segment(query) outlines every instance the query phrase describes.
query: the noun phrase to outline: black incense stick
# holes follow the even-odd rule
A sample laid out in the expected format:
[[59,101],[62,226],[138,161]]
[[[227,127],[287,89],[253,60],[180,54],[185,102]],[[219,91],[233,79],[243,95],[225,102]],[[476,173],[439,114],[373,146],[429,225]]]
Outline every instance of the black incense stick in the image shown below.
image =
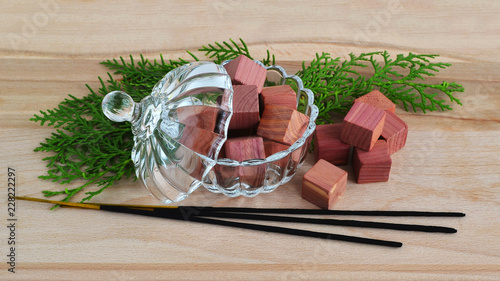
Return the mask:
[[100,210],[154,217],[202,223],[240,228],[268,232],[285,234],[306,237],[325,239],[373,245],[392,247],[400,247],[404,244],[400,242],[367,238],[361,237],[311,231],[289,228],[237,222],[202,217],[195,215],[186,216],[186,213],[181,208],[156,208],[152,206],[125,206],[106,204],[76,203],[41,199],[26,197],[17,197],[15,199],[41,202],[54,204],[58,204],[62,206]]
[[236,213],[214,212],[203,212],[196,216],[203,216],[223,218],[241,219],[248,220],[273,221],[282,222],[304,223],[311,224],[329,225],[342,226],[357,227],[370,228],[385,229],[407,231],[429,232],[438,233],[457,233],[456,229],[448,227],[424,225],[408,224],[402,224],[378,222],[351,220],[327,219],[308,218],[288,216],[279,216],[256,214]]
[[390,247],[400,247],[404,244],[400,242],[367,238],[354,236],[350,236],[330,233],[318,232],[289,228],[274,226],[263,225],[237,222],[201,217],[195,215],[187,217],[180,212],[158,212],[159,209],[151,210],[126,208],[118,206],[101,205],[101,210],[123,213],[133,214],[179,220],[218,225],[268,232],[285,234],[297,236],[316,238],[349,242]]
[[280,208],[258,208],[236,207],[213,207],[191,206],[179,206],[173,208],[183,209],[187,212],[193,212],[193,210],[200,210],[200,212],[231,212],[254,213],[293,214],[316,215],[330,215],[353,216],[376,216],[399,217],[464,217],[466,213],[456,212],[441,212],[419,211],[392,211],[366,210],[334,210],[312,209],[302,209]]
[[230,221],[222,219],[236,219],[287,222],[358,227],[374,228],[409,231],[456,233],[456,229],[447,227],[424,225],[404,224],[351,220],[308,218],[292,216],[262,215],[268,213],[293,215],[297,214],[320,215],[383,216],[397,217],[402,216],[429,217],[464,217],[465,213],[451,212],[396,211],[364,211],[342,210],[296,209],[264,208],[216,207],[188,206],[161,206],[81,203],[73,203],[27,197],[16,197],[16,199],[58,204],[62,206],[93,209],[155,217],[226,226],[299,236],[334,240],[392,247],[401,247],[402,243],[393,241],[381,240],[361,237],[310,231],[299,229]]
[[[263,214],[267,213],[280,214],[288,214],[293,215],[297,214],[310,215],[328,215],[351,216],[373,216],[396,217],[463,217],[467,214],[460,212],[443,212],[421,211],[390,211],[368,210],[334,210],[312,209],[275,208],[262,208],[240,207],[221,207],[199,206],[174,206],[166,205],[162,206],[150,205],[137,205],[115,204],[87,203],[82,203],[82,204],[98,206],[120,206],[129,208],[158,209],[173,209],[188,214],[201,214],[205,212],[233,212],[250,213]],[[59,201],[50,200],[28,197],[19,196],[15,199],[49,203],[56,204],[60,204]]]

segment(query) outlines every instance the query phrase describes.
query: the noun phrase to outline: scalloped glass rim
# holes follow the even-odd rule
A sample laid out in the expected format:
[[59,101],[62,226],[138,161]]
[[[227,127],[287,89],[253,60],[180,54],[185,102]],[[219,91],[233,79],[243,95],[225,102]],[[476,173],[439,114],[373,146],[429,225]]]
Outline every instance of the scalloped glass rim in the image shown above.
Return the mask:
[[[314,94],[310,89],[304,88],[302,80],[297,75],[288,75],[282,67],[277,65],[270,66],[266,66],[257,60],[253,60],[257,63],[269,71],[276,71],[281,77],[281,85],[288,84],[287,81],[292,80],[295,82],[298,103],[300,102],[300,97],[305,95],[307,98],[307,102],[304,113],[309,116],[309,123],[306,130],[302,136],[287,149],[276,153],[269,156],[265,159],[255,159],[240,161],[225,158],[221,159],[217,159],[216,164],[224,166],[230,166],[234,167],[241,166],[246,167],[262,165],[280,160],[291,155],[291,153],[302,147],[307,141],[314,131],[316,126],[315,122],[318,115],[318,109],[316,105],[314,105]],[[290,174],[285,176],[280,182],[269,187],[264,186],[251,192],[235,191],[228,191],[219,186],[215,189],[212,184],[200,183],[208,190],[215,193],[222,193],[227,196],[234,197],[241,195],[249,197],[252,197],[260,193],[267,193],[272,191],[281,185],[289,181],[294,175],[296,170]],[[232,60],[228,60],[221,63],[222,67],[223,66]],[[297,169],[303,164],[303,160],[297,165]]]

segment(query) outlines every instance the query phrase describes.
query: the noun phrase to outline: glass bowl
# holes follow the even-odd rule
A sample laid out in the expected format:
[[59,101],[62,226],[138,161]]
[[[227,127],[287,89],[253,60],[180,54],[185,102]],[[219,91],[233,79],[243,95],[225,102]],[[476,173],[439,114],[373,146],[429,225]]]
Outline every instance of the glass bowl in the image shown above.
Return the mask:
[[[287,149],[276,153],[269,156],[265,159],[260,159],[246,160],[241,162],[225,158],[221,158],[217,159],[216,164],[210,171],[205,178],[200,184],[210,191],[216,193],[221,193],[230,197],[244,196],[248,197],[252,197],[260,193],[268,193],[274,191],[277,187],[286,183],[296,174],[297,169],[301,167],[306,158],[310,144],[311,138],[316,126],[315,122],[318,115],[318,108],[314,104],[314,95],[312,91],[304,87],[301,79],[295,75],[288,75],[282,67],[278,66],[265,66],[260,62],[256,60],[254,61],[267,69],[267,75],[264,87],[265,86],[288,85],[296,91],[298,104],[297,110],[309,116],[309,123],[303,135]],[[248,177],[243,174],[263,174],[263,177]],[[230,61],[226,61],[221,64],[224,65]]]
[[[254,61],[268,70],[264,86],[289,85],[296,91],[298,104],[297,110],[309,116],[309,122],[303,135],[287,149],[271,155],[264,159],[256,159],[239,162],[234,160],[218,158],[219,152],[227,138],[228,128],[232,112],[232,101],[233,89],[230,77],[223,66],[230,61],[226,61],[221,66],[210,62],[195,62],[184,65],[169,72],[153,89],[151,94],[137,103],[126,93],[119,91],[110,92],[103,99],[102,110],[109,119],[116,122],[130,121],[134,138],[134,145],[131,154],[137,177],[151,194],[164,203],[180,202],[199,187],[203,186],[210,191],[233,197],[242,195],[250,197],[262,193],[270,192],[291,179],[305,160],[318,113],[318,109],[314,104],[314,95],[309,89],[305,89],[300,78],[293,75],[288,75],[281,66],[264,66],[260,61]],[[249,173],[256,176],[248,177]]]

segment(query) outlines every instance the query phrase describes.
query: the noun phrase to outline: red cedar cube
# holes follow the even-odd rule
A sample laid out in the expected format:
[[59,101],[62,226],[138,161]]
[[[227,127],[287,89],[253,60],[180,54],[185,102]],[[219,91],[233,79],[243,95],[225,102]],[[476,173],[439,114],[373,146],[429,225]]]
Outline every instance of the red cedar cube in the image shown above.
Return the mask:
[[215,157],[215,150],[212,144],[221,140],[222,136],[218,134],[211,131],[196,127],[185,125],[180,135],[181,135],[178,141],[179,143],[196,152],[200,154],[205,155],[212,158]]
[[[266,158],[278,152],[288,149],[290,146],[273,141],[269,140],[264,140],[264,146]],[[273,163],[281,167],[282,168],[286,168],[288,161],[289,157],[286,157],[282,159],[274,162]]]
[[[293,162],[289,168],[294,167],[296,168],[299,162],[306,156],[305,153],[310,146],[311,138],[312,140],[312,134],[305,142],[302,148],[297,149],[289,154],[288,156],[274,163],[274,164],[278,165],[283,168],[289,167],[289,161]],[[288,149],[291,146],[268,140],[264,140],[264,142],[266,153],[266,157],[268,157],[272,154]],[[273,143],[272,148],[267,147],[265,143]]]
[[343,124],[326,124],[317,126],[314,135],[314,144],[315,160],[323,159],[335,165],[347,165],[349,159],[350,145],[345,143],[340,140],[340,136],[342,131]]
[[297,93],[288,85],[279,85],[281,86],[264,87],[260,94],[260,110],[263,111],[266,105],[269,104],[277,105],[287,107],[293,109],[297,109]]
[[406,141],[408,132],[408,128],[407,124],[393,113],[391,112],[387,112],[386,118],[381,136],[381,137],[387,141],[389,155],[391,155],[398,151],[405,146]]
[[380,109],[365,103],[359,102],[355,102],[352,107],[344,119],[343,124],[343,128],[341,134],[341,140],[346,143],[367,151],[371,150],[375,143],[381,135],[383,128],[386,115],[386,112]]
[[268,105],[265,109],[261,118],[261,120],[257,130],[257,135],[267,139],[279,142],[285,144],[291,145],[303,135],[309,123],[309,116],[292,109],[275,105]]
[[215,107],[201,106],[188,106],[182,107],[176,109],[178,119],[180,123],[191,126],[201,128],[207,130],[213,131],[215,128],[219,111],[219,109]]
[[234,91],[233,96],[233,115],[230,120],[229,129],[232,130],[240,130],[251,129],[257,127],[260,118],[259,109],[259,101],[257,87],[253,85],[236,85],[232,87]]
[[227,139],[224,145],[225,149],[225,155],[229,158],[234,160],[241,161],[252,159],[265,159],[265,153],[263,141],[261,137],[254,136],[252,137],[243,137],[237,138]]
[[[263,140],[261,137],[243,137],[239,138],[227,139],[224,145],[226,157],[237,161],[241,161],[253,159],[264,159],[266,158]],[[240,178],[240,182],[248,184],[252,186],[261,186],[265,177],[266,165],[257,165],[259,166],[238,167],[238,173]]]
[[302,183],[302,198],[324,209],[331,209],[333,205],[344,193],[346,189],[347,176],[347,172],[326,161],[321,159],[304,175]]
[[382,110],[385,110],[390,112],[395,113],[395,104],[381,92],[377,90],[375,90],[358,98],[353,102],[363,102],[369,104],[378,108]]
[[227,72],[231,78],[233,84],[246,85],[253,85],[257,86],[257,91],[259,94],[262,90],[267,74],[267,70],[263,67],[247,57],[242,54],[235,59],[231,61],[224,66]]
[[361,183],[384,182],[388,181],[392,162],[388,150],[387,144],[385,140],[378,140],[371,151],[364,151],[357,148],[354,149],[352,164],[354,173],[357,183]]

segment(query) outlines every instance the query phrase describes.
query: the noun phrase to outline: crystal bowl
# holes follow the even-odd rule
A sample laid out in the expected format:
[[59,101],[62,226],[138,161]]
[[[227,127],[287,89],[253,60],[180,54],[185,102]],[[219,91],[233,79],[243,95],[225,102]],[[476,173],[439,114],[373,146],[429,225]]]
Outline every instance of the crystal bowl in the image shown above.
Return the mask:
[[298,104],[297,110],[309,116],[309,122],[303,135],[294,143],[285,150],[273,154],[264,159],[253,159],[240,162],[230,159],[218,158],[219,152],[227,138],[229,124],[232,113],[232,101],[233,89],[230,77],[223,66],[230,61],[226,61],[221,66],[211,62],[195,62],[184,65],[169,72],[153,87],[152,94],[135,103],[131,96],[121,91],[115,91],[106,95],[102,103],[102,110],[109,119],[115,122],[130,121],[134,138],[134,144],[131,154],[137,177],[151,194],[164,203],[180,202],[199,187],[203,186],[210,191],[233,197],[242,195],[250,197],[262,193],[270,192],[291,179],[305,160],[318,113],[318,109],[314,104],[314,95],[309,89],[305,89],[300,78],[293,75],[288,75],[281,66],[265,66],[258,61],[254,61],[267,69],[265,86],[288,85],[296,91]]
[[[314,95],[312,91],[304,87],[301,79],[295,75],[288,75],[282,67],[278,66],[265,66],[260,62],[256,60],[254,61],[267,69],[267,75],[264,87],[265,86],[288,85],[296,91],[298,104],[297,110],[309,116],[309,123],[303,135],[287,149],[276,153],[269,156],[265,159],[258,159],[246,160],[241,162],[230,159],[222,158],[217,159],[216,164],[199,184],[204,186],[208,190],[215,193],[221,193],[230,197],[244,196],[248,197],[252,197],[260,193],[269,193],[276,189],[277,187],[286,183],[296,174],[297,169],[301,167],[306,158],[313,133],[315,129],[315,122],[318,115],[318,108],[314,104]],[[252,174],[265,173],[262,179],[258,179],[241,176],[243,168],[246,174]],[[230,61],[226,61],[221,64],[224,65]]]

